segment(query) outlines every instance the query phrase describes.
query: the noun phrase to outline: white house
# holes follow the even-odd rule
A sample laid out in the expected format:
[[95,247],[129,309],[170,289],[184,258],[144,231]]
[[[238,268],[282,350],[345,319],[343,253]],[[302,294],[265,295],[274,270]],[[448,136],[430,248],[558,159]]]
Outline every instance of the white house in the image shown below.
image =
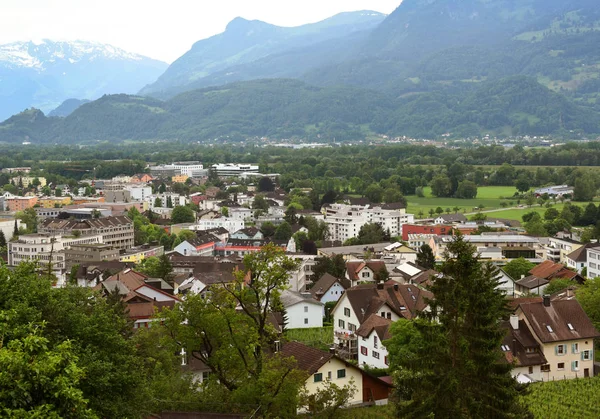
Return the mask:
[[192,239],[184,241],[174,248],[174,251],[184,256],[213,256],[216,244],[219,243],[219,239],[215,236],[211,234],[200,236]]
[[197,224],[189,227],[192,231],[203,230],[208,230],[216,228],[222,228],[226,229],[230,233],[238,231],[244,229],[245,225],[245,222],[241,220],[238,220],[226,217],[219,217],[221,218],[199,220]]
[[310,292],[315,299],[325,304],[329,302],[337,302],[345,292],[345,288],[340,279],[336,278],[327,272],[311,287]]
[[499,284],[496,288],[500,290],[507,296],[515,297],[516,282],[513,278],[501,269],[499,271]]
[[304,328],[323,327],[323,303],[313,299],[310,293],[304,294],[288,290],[282,292],[280,299],[286,310],[287,318],[287,323],[286,328],[291,329]]
[[392,337],[389,331],[392,321],[377,314],[372,314],[361,326],[356,333],[359,337],[358,340],[359,349],[358,354],[358,365],[362,367],[366,365],[372,368],[378,368],[383,369],[388,368],[389,364],[388,352],[382,342]]

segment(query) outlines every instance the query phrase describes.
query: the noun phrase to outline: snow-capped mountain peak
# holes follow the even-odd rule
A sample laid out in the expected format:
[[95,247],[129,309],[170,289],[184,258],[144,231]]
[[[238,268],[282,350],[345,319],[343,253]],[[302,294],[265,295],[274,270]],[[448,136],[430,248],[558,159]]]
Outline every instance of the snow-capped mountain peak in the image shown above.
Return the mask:
[[146,59],[143,56],[128,52],[122,49],[109,45],[91,42],[79,41],[64,42],[62,41],[56,42],[45,39],[40,41],[16,42],[4,45],[0,45],[0,64],[15,68],[21,68],[25,67],[43,71],[51,66],[65,63],[74,64],[81,61],[93,61],[101,59],[108,60],[140,61]]

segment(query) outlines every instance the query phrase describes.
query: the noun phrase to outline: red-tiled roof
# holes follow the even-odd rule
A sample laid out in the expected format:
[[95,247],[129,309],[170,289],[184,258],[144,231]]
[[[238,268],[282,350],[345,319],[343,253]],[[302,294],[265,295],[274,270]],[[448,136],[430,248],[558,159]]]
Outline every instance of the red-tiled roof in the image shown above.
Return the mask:
[[326,363],[334,356],[333,354],[316,349],[297,342],[289,342],[283,345],[281,352],[285,357],[294,357],[299,369],[307,372],[311,375],[314,374]]

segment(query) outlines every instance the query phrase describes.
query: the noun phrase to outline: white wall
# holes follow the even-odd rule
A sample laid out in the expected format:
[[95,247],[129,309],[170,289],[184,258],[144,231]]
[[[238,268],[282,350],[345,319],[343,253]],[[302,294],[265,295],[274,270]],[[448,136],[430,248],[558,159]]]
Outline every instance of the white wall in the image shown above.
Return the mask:
[[288,322],[286,326],[287,329],[309,328],[318,327],[323,327],[323,309],[321,304],[309,302],[300,302],[286,308]]
[[[7,242],[11,240],[13,236],[14,226],[14,220],[5,220],[7,221],[2,220],[1,222],[0,220],[0,229],[4,234]],[[17,228],[18,228],[22,225],[21,220],[17,220]]]
[[343,286],[336,282],[330,288],[322,297],[320,301],[325,304],[325,303],[332,302],[337,302],[345,292]]
[[[367,338],[359,337],[358,342],[359,349],[358,356],[358,365],[362,367],[364,365],[374,368],[380,368],[384,369],[389,367],[385,363],[386,357],[388,357],[388,351],[383,345],[374,329]],[[366,355],[362,353],[364,352],[363,348],[366,349]],[[378,354],[378,359],[373,355]]]

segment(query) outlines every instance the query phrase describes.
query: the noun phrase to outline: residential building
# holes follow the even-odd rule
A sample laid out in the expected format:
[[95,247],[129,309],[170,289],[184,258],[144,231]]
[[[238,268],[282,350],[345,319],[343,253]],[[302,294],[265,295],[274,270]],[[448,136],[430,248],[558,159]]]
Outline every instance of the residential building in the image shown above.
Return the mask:
[[70,205],[73,199],[69,196],[65,196],[61,197],[44,197],[39,199],[38,202],[41,208],[50,209],[58,207],[62,207],[66,205]]
[[356,390],[348,402],[348,406],[364,403],[386,404],[392,389],[392,385],[368,374],[364,371],[331,353],[310,347],[297,342],[289,342],[283,345],[281,352],[285,357],[292,357],[296,360],[297,368],[309,374],[305,384],[308,394],[315,394],[328,380],[341,388],[348,385],[353,385]]
[[549,243],[546,247],[546,259],[563,264],[567,263],[566,259],[567,255],[580,248],[584,246],[584,244],[570,238],[566,237],[561,238],[553,237],[549,239]]
[[413,285],[402,285],[389,280],[386,284],[363,284],[347,289],[338,302],[332,312],[334,331],[334,341],[338,353],[345,357],[357,359],[358,351],[358,341],[356,332],[361,325],[373,314],[395,321],[401,318],[410,319],[414,318],[418,312],[423,311],[428,307],[424,300],[433,298],[432,294]]
[[437,225],[445,225],[457,223],[462,224],[466,223],[468,221],[466,216],[463,214],[458,213],[454,214],[442,214],[438,216],[438,217],[434,219],[434,224]]
[[550,196],[554,196],[559,197],[567,195],[574,195],[574,188],[567,185],[560,185],[558,186],[554,186],[543,188],[535,189],[534,194],[538,197],[547,194]]
[[545,381],[594,376],[594,339],[600,337],[600,333],[595,328],[579,303],[573,299],[569,300],[551,301],[550,296],[544,296],[543,301],[537,301],[519,304],[516,313],[521,328],[521,319],[531,331],[534,338],[540,346],[547,363],[541,366],[541,379]]
[[314,299],[310,293],[302,293],[288,290],[284,290],[281,294],[280,299],[282,304],[285,309],[287,320],[286,328],[291,329],[323,327],[323,319],[324,303]]
[[356,260],[346,262],[346,278],[349,282],[349,286],[354,286],[360,283],[375,282],[379,282],[377,278],[387,279],[383,275],[387,269],[383,260]]
[[21,185],[25,188],[29,188],[30,186],[34,181],[36,178],[39,182],[38,188],[39,187],[43,187],[47,185],[46,177],[19,176],[12,179],[11,180],[13,184],[17,185]]
[[98,234],[78,237],[72,236],[65,236],[39,233],[19,236],[18,240],[8,242],[8,265],[15,266],[23,262],[31,262],[36,261],[42,266],[46,266],[51,262],[53,270],[62,273],[66,268],[65,256],[64,250],[76,245],[93,245],[102,244],[102,236]]
[[168,207],[169,199],[172,207],[179,206],[184,206],[189,202],[185,196],[174,193],[164,193],[162,194],[152,195],[148,195],[144,200],[149,203],[151,209],[153,210],[156,208],[155,204],[157,199],[159,199],[161,204],[159,208],[164,208]]
[[[315,255],[297,254],[287,254],[290,258],[294,259],[300,264],[296,271],[290,273],[288,280],[289,289],[293,291],[303,292],[307,289],[307,285],[311,283],[313,274],[313,268],[316,264],[315,259]],[[286,248],[289,253],[290,251],[290,242]],[[293,248],[295,243],[291,243]],[[293,242],[293,239],[289,241]]]
[[599,243],[589,243],[566,255],[565,259],[565,263],[567,267],[575,271],[581,275],[583,275],[583,271],[587,268],[588,264],[587,254],[588,255],[587,249],[593,248],[600,247]]
[[384,231],[389,232],[390,236],[394,237],[402,235],[402,225],[414,222],[414,216],[411,214],[407,214],[403,204],[399,203],[393,204],[378,204],[372,207],[368,204],[363,206],[359,205],[355,206],[344,204],[332,204],[324,207],[325,213],[325,221],[329,228],[329,239],[334,241],[338,240],[344,242],[349,239],[357,237],[362,226],[369,223],[376,223],[381,225]]
[[104,244],[72,244],[69,248],[64,250],[66,269],[69,270],[76,265],[99,263],[103,261],[108,261],[119,260],[119,250],[112,247],[112,246]]
[[359,327],[357,331],[359,349],[358,354],[358,365],[362,367],[367,366],[371,368],[375,368],[384,369],[389,367],[389,361],[388,352],[382,342],[392,337],[389,330],[393,320],[381,317],[379,314],[374,313]]
[[201,230],[208,230],[216,228],[223,228],[229,232],[235,232],[244,229],[245,225],[245,222],[241,220],[237,220],[226,217],[219,217],[221,218],[209,219],[205,219],[199,220],[197,224],[190,227],[190,230],[196,231]]
[[147,328],[154,317],[157,309],[160,311],[165,308],[173,308],[179,300],[173,293],[173,288],[162,279],[153,279],[131,269],[127,269],[118,273],[99,283],[94,289],[101,292],[105,295],[112,294],[116,292],[122,296],[123,302],[127,305],[128,315],[134,322],[134,330],[143,327]]
[[381,257],[389,252],[386,250],[392,243],[388,242],[380,243],[365,245],[344,246],[324,247],[318,249],[317,251],[319,256],[330,257],[337,255],[342,255],[345,260],[354,260],[363,258],[368,251],[373,257]]
[[[7,242],[11,240],[13,237],[13,235],[15,227],[15,219],[0,219],[0,229],[4,234],[5,238]],[[21,219],[17,219],[16,222],[17,230],[21,227],[22,223]]]
[[4,168],[2,169],[2,173],[6,173],[10,174],[17,173],[22,173],[26,174],[30,173],[31,169],[31,167],[16,167],[12,168]]
[[250,228],[245,228],[237,231],[230,235],[231,239],[254,240],[260,240],[264,239],[264,235],[258,228],[254,227],[248,227]]
[[213,256],[216,244],[220,242],[219,238],[211,234],[204,234],[196,237],[192,239],[183,241],[172,250],[184,256]]
[[178,175],[175,175],[171,177],[171,181],[174,183],[184,183],[191,177],[186,174],[182,174]]
[[164,246],[151,245],[146,244],[121,251],[119,258],[119,261],[124,262],[129,262],[137,264],[146,259],[150,257],[158,257],[164,255]]
[[288,241],[272,240],[250,240],[230,239],[225,243],[220,243],[215,246],[215,256],[237,256],[242,257],[248,254],[260,251],[266,244],[271,243],[283,248],[285,250],[287,247]]
[[101,242],[120,250],[126,250],[134,247],[134,228],[133,223],[127,216],[112,216],[103,218],[80,220],[76,220],[48,219],[42,222],[38,228],[38,232],[59,235],[73,235],[73,232],[78,231],[82,236],[93,235],[99,235],[103,238]]
[[338,301],[344,293],[346,289],[341,279],[335,277],[328,273],[325,273],[318,281],[313,284],[310,290],[311,295],[317,300],[323,303],[334,302]]
[[148,201],[152,193],[152,187],[139,184],[130,185],[120,184],[112,184],[108,190],[108,188],[104,190],[104,197],[106,202],[114,202],[112,203],[121,202]]
[[210,167],[216,172],[219,177],[242,177],[246,173],[259,173],[259,166],[255,165],[247,164],[216,164]]
[[35,196],[29,196],[25,197],[17,196],[12,196],[6,199],[8,211],[22,211],[26,209],[34,207],[38,203],[38,198]]
[[511,373],[516,380],[523,383],[542,381],[543,377],[542,372],[542,366],[549,364],[543,353],[542,348],[534,336],[524,320],[519,320],[519,316],[512,314],[509,322],[503,322],[502,326],[507,332],[500,348],[504,354],[506,361],[514,366]]
[[591,247],[587,249],[587,278],[593,278],[600,277],[600,246],[596,247]]

